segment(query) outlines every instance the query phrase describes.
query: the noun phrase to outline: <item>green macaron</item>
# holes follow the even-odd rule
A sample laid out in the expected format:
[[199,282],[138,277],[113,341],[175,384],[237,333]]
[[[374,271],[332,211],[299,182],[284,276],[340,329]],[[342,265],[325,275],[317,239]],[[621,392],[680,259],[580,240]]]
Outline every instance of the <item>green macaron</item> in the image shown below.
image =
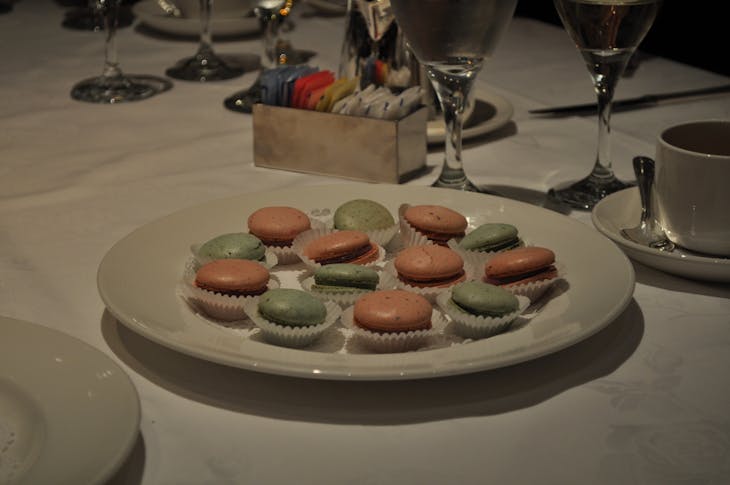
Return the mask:
[[228,233],[216,237],[208,241],[201,246],[198,251],[198,256],[204,258],[213,260],[218,259],[245,259],[259,261],[265,260],[265,247],[260,239],[248,233]]
[[334,213],[334,227],[339,230],[357,230],[364,231],[385,229],[394,225],[395,221],[389,210],[381,204],[372,200],[366,199],[356,199],[347,202],[339,206]]
[[501,223],[486,223],[478,227],[466,234],[458,244],[463,249],[484,252],[500,251],[517,247],[523,245],[519,237],[517,228],[513,225]]
[[519,306],[518,299],[510,292],[500,287],[478,281],[469,281],[457,285],[452,288],[450,303],[460,310],[473,315],[493,317],[500,317],[518,310]]
[[298,327],[318,325],[324,322],[327,312],[323,303],[312,295],[302,290],[283,288],[268,290],[259,298],[258,309],[261,316],[274,323],[285,326]]
[[314,284],[311,289],[331,292],[348,291],[354,289],[375,290],[379,282],[379,275],[374,269],[355,264],[342,263],[320,266],[314,273]]

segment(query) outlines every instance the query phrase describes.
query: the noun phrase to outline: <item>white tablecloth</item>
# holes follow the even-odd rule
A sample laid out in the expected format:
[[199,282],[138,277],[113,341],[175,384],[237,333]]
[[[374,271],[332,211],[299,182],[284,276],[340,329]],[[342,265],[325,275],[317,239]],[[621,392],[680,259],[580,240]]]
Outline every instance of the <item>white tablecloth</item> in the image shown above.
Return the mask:
[[[562,352],[510,368],[455,377],[405,382],[326,382],[274,376],[220,366],[168,350],[128,330],[106,311],[96,291],[96,270],[107,249],[135,228],[179,209],[229,195],[298,186],[350,182],[329,178],[253,167],[251,117],[224,110],[221,100],[254,81],[255,71],[235,80],[203,85],[177,81],[171,91],[139,103],[105,106],[75,102],[68,95],[73,82],[100,73],[103,55],[103,34],[62,29],[63,9],[54,2],[22,0],[0,22],[0,313],[60,330],[100,349],[126,369],[141,395],[142,418],[137,445],[112,482],[128,484],[367,484],[598,483],[717,484],[730,482],[730,385],[730,286],[681,279],[635,263],[637,284],[633,300],[618,319],[597,335]],[[530,108],[594,100],[589,78],[577,51],[561,28],[515,18],[496,54],[480,75],[477,90],[493,90],[514,104],[514,122],[465,149],[465,168],[477,183],[516,188],[529,198],[557,184],[585,176],[593,165],[596,129],[594,116],[542,120],[527,113]],[[614,167],[620,178],[632,179],[630,160],[635,154],[654,154],[654,137],[665,125],[696,118],[730,118],[728,97],[614,114],[612,122]],[[660,58],[650,58],[618,86],[618,98],[728,83],[727,78]],[[162,75],[167,67],[196,49],[196,43],[151,36],[132,27],[118,32],[119,59],[125,72]],[[291,36],[295,45],[318,52],[311,64],[336,70],[344,24],[343,17],[299,16]],[[233,55],[258,54],[261,42],[255,38],[216,43],[217,52]],[[438,167],[443,153],[432,149],[427,163]],[[408,183],[429,186],[436,171]],[[589,213],[575,212],[570,215],[590,225]]]

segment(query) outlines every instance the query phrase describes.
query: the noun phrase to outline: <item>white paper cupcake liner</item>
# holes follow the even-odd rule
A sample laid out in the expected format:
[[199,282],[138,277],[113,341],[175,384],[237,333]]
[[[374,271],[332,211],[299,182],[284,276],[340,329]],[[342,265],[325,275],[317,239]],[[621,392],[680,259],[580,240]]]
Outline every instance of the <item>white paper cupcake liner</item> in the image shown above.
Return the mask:
[[339,305],[333,302],[323,302],[327,311],[324,323],[317,325],[302,327],[286,326],[274,323],[266,319],[259,312],[258,307],[259,297],[246,301],[244,305],[245,312],[252,321],[261,331],[266,341],[275,345],[293,348],[300,348],[305,347],[311,344],[319,338],[331,327],[337,322],[341,315],[342,311]]
[[[268,246],[265,250],[264,258],[265,257],[264,261],[256,261],[264,265],[268,269],[270,269],[277,265],[278,261],[278,257]],[[190,250],[193,257],[196,261],[198,265],[198,267],[203,265],[214,260],[213,258],[209,258],[203,257],[198,254],[201,244],[195,243],[190,245]]]
[[380,333],[367,330],[356,325],[353,320],[354,314],[354,306],[349,306],[342,314],[342,322],[345,327],[351,330],[353,334],[353,338],[357,339],[366,347],[374,352],[383,353],[392,353],[405,352],[419,349],[428,345],[430,340],[442,333],[446,326],[447,322],[443,315],[435,309],[432,312],[432,329],[402,332]]
[[423,287],[413,286],[402,281],[399,277],[393,260],[389,260],[386,264],[382,272],[387,275],[396,289],[403,289],[420,295],[428,299],[429,301],[434,302],[437,296],[445,292],[450,292],[452,286],[462,282],[474,279],[478,273],[476,273],[474,268],[464,260],[464,266],[465,278],[460,281],[456,282],[444,287]]
[[518,310],[501,317],[492,317],[472,315],[465,312],[455,307],[455,304],[451,303],[451,292],[440,294],[437,298],[437,306],[452,320],[456,333],[465,338],[478,339],[485,338],[505,331],[512,323],[530,304],[530,300],[526,297],[518,295]]
[[417,245],[435,244],[434,242],[418,231],[405,220],[404,215],[405,211],[410,207],[410,204],[402,204],[399,208],[398,212],[399,220],[399,224],[402,243],[404,247],[416,246]]
[[[190,259],[186,264],[182,277],[177,286],[178,293],[192,305],[206,315],[216,320],[227,321],[245,320],[247,316],[244,309],[244,303],[257,297],[255,296],[236,296],[226,295],[199,288],[194,285],[196,271],[199,266],[195,259]],[[268,289],[278,288],[280,284],[277,278],[272,275],[269,280]]]
[[[302,253],[307,244],[316,239],[336,231],[329,229],[323,228],[321,229],[314,229],[301,233],[293,242],[292,247],[295,252],[308,269],[313,271],[322,266],[322,265],[309,258]],[[378,250],[378,257],[373,261],[364,265],[368,267],[372,266],[376,266],[380,264],[384,261],[386,253],[385,249],[382,246],[371,240],[371,242],[377,246]]]

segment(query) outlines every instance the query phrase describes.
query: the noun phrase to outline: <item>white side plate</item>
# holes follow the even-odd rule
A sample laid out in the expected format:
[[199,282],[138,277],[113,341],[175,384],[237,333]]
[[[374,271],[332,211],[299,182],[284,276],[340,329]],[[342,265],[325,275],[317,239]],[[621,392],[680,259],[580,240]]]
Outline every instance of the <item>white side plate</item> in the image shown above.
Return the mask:
[[[634,286],[633,268],[624,254],[613,244],[587,225],[554,212],[503,198],[451,190],[417,186],[343,184],[335,186],[313,186],[242,195],[185,209],[139,228],[117,243],[104,257],[99,268],[97,281],[101,297],[112,314],[130,329],[160,344],[206,360],[256,371],[313,378],[362,380],[422,378],[458,374],[506,366],[554,352],[578,342],[603,328],[621,313],[632,297]],[[513,223],[530,243],[552,248],[566,269],[567,289],[547,302],[529,324],[489,339],[444,348],[388,355],[355,354],[342,351],[291,350],[243,337],[230,329],[213,323],[195,314],[174,292],[189,252],[190,244],[227,232],[244,229],[248,214],[261,207],[272,205],[290,205],[306,211],[333,209],[353,198],[370,198],[383,203],[395,214],[400,203],[423,204],[436,202],[463,212],[473,225],[489,221]]]
[[[506,125],[511,119],[514,113],[514,109],[512,105],[506,98],[488,91],[481,91],[477,93],[476,105],[470,116],[471,116],[463,130],[462,137],[465,140],[485,135],[498,129]],[[442,119],[428,121],[427,130],[427,140],[429,144],[443,143],[445,138],[445,125]]]
[[100,484],[108,480],[128,456],[138,436],[140,416],[140,406],[137,391],[124,371],[107,356],[85,343],[57,331],[31,323],[0,316],[0,483],[44,484],[49,483]]

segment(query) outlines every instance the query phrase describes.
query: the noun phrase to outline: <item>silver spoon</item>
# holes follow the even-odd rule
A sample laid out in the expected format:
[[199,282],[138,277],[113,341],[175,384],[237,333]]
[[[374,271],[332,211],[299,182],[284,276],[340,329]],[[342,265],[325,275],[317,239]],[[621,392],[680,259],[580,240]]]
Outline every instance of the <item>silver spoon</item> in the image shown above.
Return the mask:
[[641,219],[638,226],[631,228],[625,228],[620,231],[623,237],[634,242],[645,246],[663,251],[674,251],[674,244],[668,240],[665,234],[656,221],[653,211],[651,195],[651,190],[654,179],[654,171],[655,161],[648,157],[638,156],[633,159],[633,167],[637,180],[640,196],[642,208],[641,213]]

